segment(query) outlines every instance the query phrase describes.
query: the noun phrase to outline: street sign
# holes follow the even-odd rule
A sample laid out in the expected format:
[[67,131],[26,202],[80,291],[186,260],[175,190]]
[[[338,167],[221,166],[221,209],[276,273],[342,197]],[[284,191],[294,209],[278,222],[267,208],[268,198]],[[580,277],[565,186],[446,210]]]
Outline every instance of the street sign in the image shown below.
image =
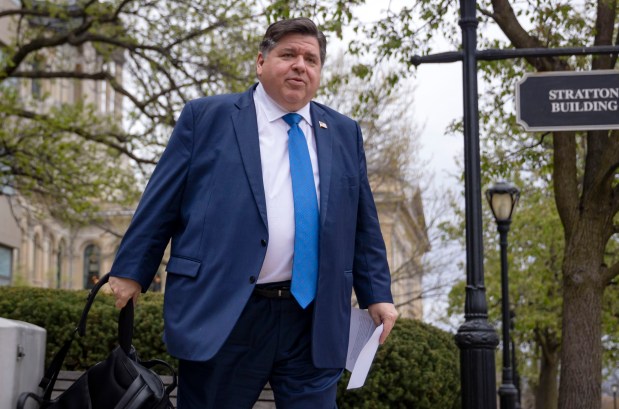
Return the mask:
[[619,70],[599,70],[598,71],[572,72],[527,73],[516,87],[517,122],[528,131],[592,130],[619,129]]

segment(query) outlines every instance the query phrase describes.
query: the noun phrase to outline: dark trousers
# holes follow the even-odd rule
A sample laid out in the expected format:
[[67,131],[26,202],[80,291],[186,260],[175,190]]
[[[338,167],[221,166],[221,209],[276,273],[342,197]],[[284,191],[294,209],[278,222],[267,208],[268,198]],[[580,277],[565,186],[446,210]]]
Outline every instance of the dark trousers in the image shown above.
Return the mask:
[[310,343],[311,337],[312,304],[305,310],[301,309],[294,299],[266,298],[253,293],[228,339],[214,358],[206,362],[180,361],[179,370],[178,409],[251,409],[268,381],[273,388],[277,409],[331,409],[337,407],[335,401],[337,384],[343,369],[317,369],[312,364]]

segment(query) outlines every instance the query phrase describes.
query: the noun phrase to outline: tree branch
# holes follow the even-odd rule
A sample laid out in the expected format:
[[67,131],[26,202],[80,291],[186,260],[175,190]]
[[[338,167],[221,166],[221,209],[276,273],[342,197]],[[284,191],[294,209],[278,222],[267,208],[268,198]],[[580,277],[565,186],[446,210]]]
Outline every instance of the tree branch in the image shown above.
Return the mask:
[[[619,211],[619,184],[613,188],[612,198],[612,209],[616,215]],[[619,234],[619,231],[614,232]]]
[[3,68],[0,72],[0,80],[4,79],[12,75],[23,61],[28,55],[44,48],[56,47],[66,43],[69,35],[60,35],[49,38],[36,38],[29,43],[20,47],[14,55],[12,56],[10,64],[4,64]]
[[[7,17],[15,16],[26,17],[30,16],[39,17],[51,17],[50,14],[49,9],[45,8],[40,8],[36,9],[32,8],[20,8],[18,9],[12,9],[4,10],[0,11],[0,18]],[[68,17],[75,18],[84,17],[84,8],[75,9],[67,8],[66,11]]]
[[[608,45],[612,44],[612,40],[614,29],[614,24],[616,16],[617,4],[617,0],[605,0],[601,1],[597,1],[597,13],[594,33],[595,31],[594,45]],[[602,55],[594,55],[592,61],[592,70],[605,69],[612,69],[615,64],[611,65],[611,54],[604,54]]]
[[[134,0],[123,0],[118,6],[112,17],[111,17],[110,21],[115,21],[119,18],[120,14],[123,10],[124,7],[133,1]],[[92,2],[95,2],[97,0],[92,0]]]
[[[508,0],[492,0],[494,13],[488,13],[491,18],[495,21],[514,46],[516,48],[546,48],[539,39],[528,34],[526,30],[521,25]],[[539,71],[560,71],[569,70],[569,65],[561,59],[550,57],[525,57],[527,62]]]
[[74,71],[46,71],[35,70],[31,71],[16,71],[11,74],[11,77],[37,79],[55,79],[59,78],[78,79],[101,80],[108,80],[111,76],[109,73],[105,72],[90,73]]
[[[106,138],[107,134],[99,134],[87,132],[84,128],[73,126],[58,126],[58,131],[70,133],[77,135],[87,140],[107,146],[128,157],[137,163],[150,164],[156,164],[157,160],[141,158],[136,155],[126,147],[122,145],[109,140]],[[51,123],[51,119],[46,115],[33,112],[21,109],[16,109],[14,114],[20,117],[37,121]]]
[[196,30],[189,33],[186,36],[178,38],[177,40],[167,44],[164,48],[168,51],[176,46],[192,39],[208,33],[218,28],[227,26],[228,21],[221,20],[215,24],[207,27],[200,30]]
[[[616,66],[619,54],[615,53],[616,54],[611,54],[611,58],[610,67],[613,68]],[[614,43],[614,45],[619,45],[619,31],[617,31],[617,34]]]
[[559,215],[565,230],[565,235],[566,239],[571,237],[578,213],[578,206],[579,200],[577,174],[576,149],[575,132],[554,132],[553,137],[553,150],[554,154],[553,179],[555,194],[555,201]]
[[[614,177],[614,169],[617,165],[617,161],[619,157],[619,140],[610,132],[606,130],[587,131],[586,142],[586,158],[584,166],[584,172],[582,191],[583,202],[591,200],[595,202],[604,201],[603,197],[608,197]],[[609,208],[604,207],[605,211]]]
[[616,263],[607,268],[607,270],[604,278],[609,282],[619,275],[619,262],[616,262]]
[[[21,78],[44,79],[64,78],[86,80],[106,80],[114,90],[126,97],[131,101],[133,105],[150,118],[155,120],[155,117],[147,112],[146,107],[153,101],[153,97],[145,101],[139,101],[136,96],[121,85],[112,74],[106,71],[102,71],[94,73],[81,72],[75,71],[37,71],[17,71],[12,73],[11,77]],[[175,87],[170,87],[168,92],[175,89]],[[161,93],[156,96],[166,95]]]
[[145,44],[133,43],[98,34],[90,33],[85,33],[85,34],[75,38],[69,43],[72,45],[81,45],[87,42],[108,44],[131,51],[146,50],[154,51],[172,60],[168,50],[163,46],[147,45]]
[[85,18],[80,26],[71,31],[51,37],[38,37],[27,44],[20,46],[17,52],[11,56],[11,64],[6,64],[0,72],[0,80],[10,76],[13,72],[17,70],[19,66],[25,59],[28,55],[42,49],[57,47],[71,41],[75,36],[87,31],[91,26],[93,21],[87,18]]

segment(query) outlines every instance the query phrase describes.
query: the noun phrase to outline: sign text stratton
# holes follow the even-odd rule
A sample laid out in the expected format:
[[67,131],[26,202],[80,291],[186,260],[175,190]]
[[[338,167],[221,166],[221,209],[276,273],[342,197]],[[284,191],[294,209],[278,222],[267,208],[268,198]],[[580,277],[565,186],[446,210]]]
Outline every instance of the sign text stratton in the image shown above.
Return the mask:
[[587,72],[558,72],[534,74],[527,74],[519,83],[516,90],[517,108],[517,121],[530,131],[575,130],[604,129],[619,129],[619,71],[589,71]]

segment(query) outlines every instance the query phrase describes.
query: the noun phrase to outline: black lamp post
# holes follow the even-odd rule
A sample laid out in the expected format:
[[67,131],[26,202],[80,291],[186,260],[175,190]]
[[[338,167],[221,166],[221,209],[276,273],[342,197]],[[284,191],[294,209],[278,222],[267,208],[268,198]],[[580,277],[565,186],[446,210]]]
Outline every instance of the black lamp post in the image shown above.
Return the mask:
[[511,217],[520,195],[519,190],[515,187],[505,182],[498,182],[486,191],[486,197],[496,221],[500,237],[502,308],[502,328],[503,360],[502,383],[498,392],[500,396],[500,405],[501,409],[515,409],[516,407],[518,392],[514,384],[513,371],[511,365],[510,342],[510,316],[508,282],[507,243],[507,235],[511,222]]
[[[521,409],[521,398],[520,377],[517,364],[515,349],[515,345],[510,333],[511,360],[511,362],[513,373],[513,383],[517,390],[517,396],[515,405],[515,409]],[[513,332],[515,327],[515,314],[514,310],[510,310],[510,331]]]
[[463,409],[496,409],[495,351],[499,341],[496,331],[487,319],[487,307],[483,266],[482,203],[482,195],[480,169],[479,126],[477,77],[477,58],[476,51],[477,35],[476,0],[460,0],[460,24],[462,31],[463,109],[464,156],[466,241],[466,290],[464,310],[465,321],[459,328],[455,338],[460,351],[460,372]]
[[613,384],[611,388],[612,388],[613,396],[613,409],[617,409],[617,392],[619,388],[619,385],[615,384]]

